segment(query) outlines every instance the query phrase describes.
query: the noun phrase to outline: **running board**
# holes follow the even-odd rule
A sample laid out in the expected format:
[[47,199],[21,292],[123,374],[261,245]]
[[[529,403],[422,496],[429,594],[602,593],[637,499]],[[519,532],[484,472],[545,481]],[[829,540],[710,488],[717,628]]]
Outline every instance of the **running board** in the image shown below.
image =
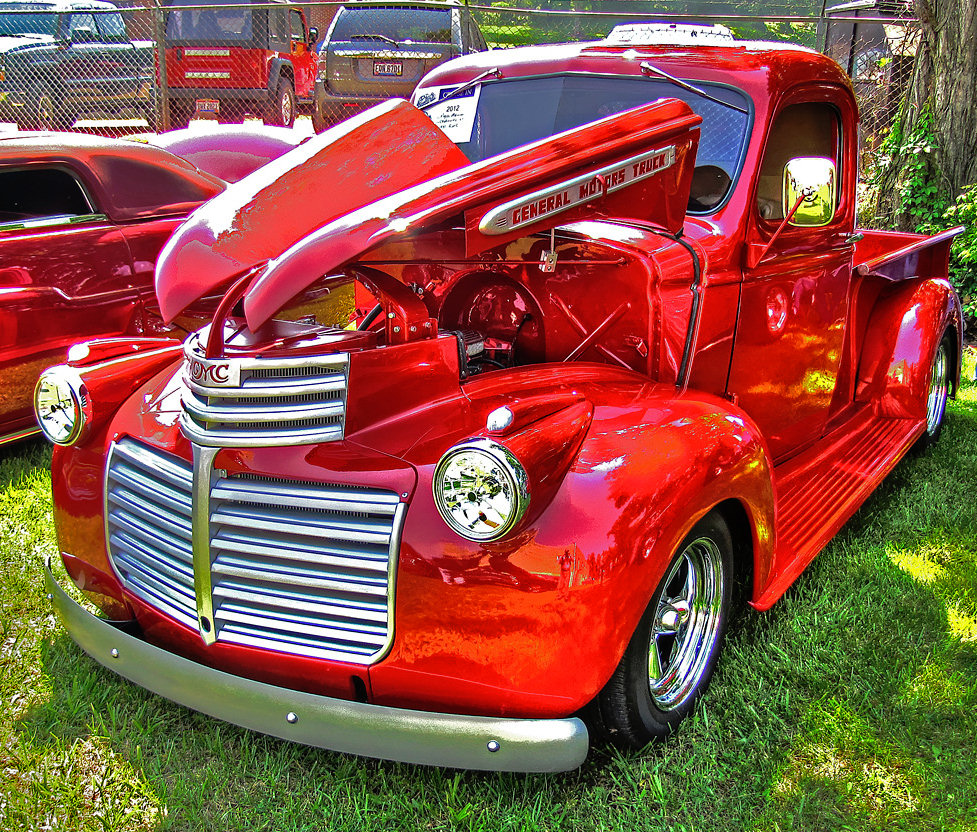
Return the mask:
[[777,503],[777,544],[772,572],[766,589],[752,605],[759,610],[766,610],[776,601],[862,504],[903,457],[923,431],[925,424],[922,420],[878,417],[867,407],[811,449],[775,468],[774,480]]

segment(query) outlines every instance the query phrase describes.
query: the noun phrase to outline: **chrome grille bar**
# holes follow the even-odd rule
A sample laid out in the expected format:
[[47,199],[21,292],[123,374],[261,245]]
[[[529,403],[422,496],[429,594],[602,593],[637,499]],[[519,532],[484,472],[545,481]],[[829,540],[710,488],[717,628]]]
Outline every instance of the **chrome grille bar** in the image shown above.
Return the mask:
[[182,432],[193,442],[204,447],[250,447],[305,444],[340,440],[344,437],[348,367],[348,355],[344,353],[286,358],[238,357],[207,359],[198,333],[188,339],[184,347]]
[[384,652],[390,636],[391,596],[388,585],[399,537],[399,520],[404,508],[395,493],[372,489],[347,489],[268,480],[253,476],[224,478],[213,487],[211,515],[214,597],[214,615],[221,640],[263,648],[277,642],[277,649],[311,657],[341,658],[348,661]]
[[[106,478],[106,535],[111,560],[128,590],[152,606],[197,631],[201,587],[205,588],[206,613],[214,629],[201,635],[207,643],[222,641],[311,657],[370,664],[383,656],[392,641],[393,580],[405,507],[398,494],[378,489],[293,481],[256,475],[222,476],[211,467],[215,450],[198,454],[198,500],[206,504],[193,506],[194,470],[184,461],[126,438],[112,445]],[[206,547],[194,565],[193,542],[195,537]],[[205,524],[195,531],[193,522]]]

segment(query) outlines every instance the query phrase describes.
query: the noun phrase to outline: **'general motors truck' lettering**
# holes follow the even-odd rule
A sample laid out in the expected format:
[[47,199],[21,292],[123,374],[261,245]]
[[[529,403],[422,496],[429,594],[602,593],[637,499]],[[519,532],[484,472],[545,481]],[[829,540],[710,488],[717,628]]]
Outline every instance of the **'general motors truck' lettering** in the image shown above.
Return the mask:
[[676,156],[675,146],[669,146],[616,163],[549,188],[531,193],[493,208],[485,214],[479,224],[479,230],[485,235],[497,235],[516,230],[565,211],[574,206],[590,202],[654,175],[674,164]]

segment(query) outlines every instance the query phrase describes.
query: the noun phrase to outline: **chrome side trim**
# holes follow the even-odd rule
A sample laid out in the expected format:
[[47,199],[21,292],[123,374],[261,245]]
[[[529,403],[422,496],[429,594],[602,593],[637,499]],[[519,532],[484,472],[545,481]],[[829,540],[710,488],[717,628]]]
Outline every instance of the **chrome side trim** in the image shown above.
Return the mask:
[[0,437],[0,446],[9,443],[22,440],[40,434],[42,430],[37,426],[31,427],[16,431]]
[[215,670],[153,646],[90,614],[66,594],[52,575],[49,559],[45,566],[45,585],[54,607],[71,637],[92,658],[130,681],[182,705],[237,725],[297,743],[363,756],[412,763],[481,770],[525,772],[556,772],[578,768],[586,758],[589,744],[587,728],[580,719],[511,719],[424,712],[348,701],[278,687]]

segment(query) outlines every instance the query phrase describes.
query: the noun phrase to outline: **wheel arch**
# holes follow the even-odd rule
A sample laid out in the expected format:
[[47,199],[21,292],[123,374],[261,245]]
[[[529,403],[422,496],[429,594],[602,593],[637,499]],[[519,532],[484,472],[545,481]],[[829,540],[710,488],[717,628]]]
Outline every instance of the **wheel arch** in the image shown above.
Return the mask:
[[[624,567],[606,584],[615,602],[616,633],[606,644],[616,663],[622,656],[667,567],[688,534],[705,516],[716,512],[728,527],[733,542],[734,602],[754,601],[771,575],[775,542],[775,504],[770,455],[758,427],[737,406],[704,394],[688,393],[674,399],[659,385],[646,401],[658,418],[646,426],[644,440],[634,454],[623,458],[613,430],[608,432],[605,447],[596,446],[593,432],[583,446],[574,470],[581,473],[580,458],[591,458],[597,468],[611,460],[624,460],[615,471],[623,472],[616,488],[620,516],[607,534],[619,547],[607,553]],[[624,527],[634,536],[627,543]],[[632,549],[625,555],[621,550],[628,545]],[[634,470],[623,474],[631,462]],[[595,421],[601,421],[598,406]]]
[[746,507],[740,499],[728,498],[711,509],[720,515],[730,532],[733,545],[733,568],[734,588],[733,601],[735,606],[743,606],[754,594],[755,577],[756,571],[765,571],[763,566],[757,564],[757,559],[760,554],[754,524]]
[[276,92],[279,81],[283,78],[288,78],[293,85],[294,90],[294,68],[289,60],[279,57],[274,57],[271,62],[268,75],[268,91],[270,96],[274,96]]

